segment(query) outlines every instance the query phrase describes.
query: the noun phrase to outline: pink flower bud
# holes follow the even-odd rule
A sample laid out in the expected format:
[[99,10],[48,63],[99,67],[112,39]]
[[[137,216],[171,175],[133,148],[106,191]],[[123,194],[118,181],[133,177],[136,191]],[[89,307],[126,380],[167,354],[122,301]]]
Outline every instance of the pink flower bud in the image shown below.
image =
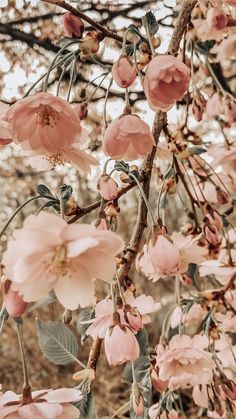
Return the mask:
[[94,225],[97,230],[108,230],[108,227],[106,219],[102,218],[98,218],[91,223],[93,225]]
[[97,187],[101,196],[106,200],[108,201],[113,200],[117,197],[118,191],[118,186],[114,179],[112,178],[107,174],[103,174],[100,178],[98,182]]
[[227,193],[218,187],[217,186],[216,191],[217,199],[218,203],[223,205],[224,204],[228,203],[229,202],[229,198]]
[[188,287],[192,286],[193,282],[192,278],[187,274],[185,274],[181,276],[180,279],[181,283],[185,286]]
[[23,299],[18,292],[11,289],[11,285],[12,283],[11,281],[7,279],[3,284],[3,301],[5,305],[7,311],[11,316],[16,317],[23,315],[28,305]]
[[133,361],[139,358],[140,351],[138,342],[130,328],[124,325],[118,324],[117,325],[111,326],[106,333],[104,341],[105,352],[108,362],[112,366],[117,366],[129,361]]
[[76,16],[69,12],[68,12],[63,15],[63,21],[65,34],[70,37],[74,36],[78,38],[81,38],[84,30],[84,25],[81,19],[77,16]]
[[137,332],[143,328],[142,316],[141,315],[138,311],[138,310],[133,307],[131,307],[127,305],[127,306],[124,307],[124,315],[125,319],[131,328],[134,332]]
[[228,21],[228,17],[227,16],[223,11],[213,7],[209,9],[208,9],[206,17],[207,24],[210,29],[217,29],[215,30],[224,29],[227,25]]
[[168,387],[168,380],[166,381],[162,381],[158,376],[157,372],[153,369],[151,373],[151,378],[153,387],[154,387],[157,392],[161,393],[165,392]]
[[135,115],[128,115],[126,114],[113,121],[106,129],[102,143],[102,147],[105,154],[115,160],[128,160],[126,161],[134,160],[147,155],[152,149],[155,144],[155,142],[149,127],[142,119]]
[[81,120],[85,119],[87,117],[88,111],[87,105],[86,103],[83,103],[76,105],[74,108],[76,112],[80,119]]
[[209,224],[209,225],[204,226],[204,234],[208,242],[214,246],[217,246],[221,242],[218,231],[215,225],[213,225]]
[[209,212],[206,216],[207,219],[209,220],[210,224],[214,225],[217,229],[219,231],[220,231],[223,225],[222,219],[220,215],[215,211],[212,211],[212,213]]
[[137,75],[135,67],[131,58],[127,56],[123,55],[121,55],[117,62],[113,64],[112,71],[112,76],[115,81],[120,87],[125,88],[129,87],[134,81]]
[[177,273],[179,269],[180,261],[180,252],[177,246],[172,243],[167,236],[162,235],[158,235],[156,242],[152,245],[151,241],[148,245],[148,253],[155,270],[158,275],[171,275]]
[[146,97],[149,105],[152,110],[156,111],[160,109],[166,111],[172,107],[176,101],[182,99],[188,87],[190,78],[190,69],[179,59],[170,55],[160,55],[155,57],[154,57],[148,65],[146,71],[143,84]]

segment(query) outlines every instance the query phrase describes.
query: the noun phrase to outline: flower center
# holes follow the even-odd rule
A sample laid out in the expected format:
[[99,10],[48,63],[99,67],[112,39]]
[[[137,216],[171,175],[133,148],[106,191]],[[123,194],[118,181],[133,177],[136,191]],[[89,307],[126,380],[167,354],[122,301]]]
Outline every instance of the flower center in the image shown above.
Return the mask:
[[67,251],[66,247],[63,243],[62,245],[60,245],[55,248],[55,252],[50,262],[49,263],[49,271],[57,276],[58,275],[62,276],[66,276],[68,273],[70,269],[70,260],[67,256]]
[[48,126],[52,128],[57,124],[58,116],[59,116],[58,112],[54,110],[51,106],[47,105],[40,104],[37,111],[37,124],[43,126]]
[[63,157],[61,153],[57,153],[59,154],[47,155],[43,157],[54,167],[56,167],[58,165],[63,165],[68,162],[67,161],[64,157]]

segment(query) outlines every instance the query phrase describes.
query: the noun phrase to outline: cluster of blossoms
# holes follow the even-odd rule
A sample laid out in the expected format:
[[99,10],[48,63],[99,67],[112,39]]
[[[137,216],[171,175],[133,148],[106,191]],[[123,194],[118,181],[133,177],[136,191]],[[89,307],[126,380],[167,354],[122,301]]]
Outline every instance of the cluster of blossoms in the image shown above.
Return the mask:
[[[44,198],[49,201],[36,214],[27,216],[20,228],[15,229],[2,258],[4,274],[2,284],[3,307],[0,318],[11,316],[18,322],[33,302],[44,304],[49,295],[65,309],[63,321],[68,324],[72,318],[71,311],[79,310],[87,315],[78,321],[79,332],[83,328],[84,338],[91,337],[93,344],[86,369],[75,374],[73,378],[81,384],[81,390],[75,389],[41,390],[27,394],[25,384],[21,396],[9,391],[0,395],[0,418],[77,418],[80,412],[72,403],[78,403],[90,392],[102,343],[108,364],[114,366],[131,363],[132,378],[130,404],[137,417],[177,419],[189,403],[212,418],[221,418],[236,414],[235,356],[236,346],[232,334],[236,332],[236,294],[235,290],[236,270],[235,232],[232,217],[235,204],[230,195],[236,191],[235,175],[236,161],[234,127],[236,120],[236,102],[230,88],[226,90],[215,69],[222,57],[235,60],[236,35],[226,38],[236,23],[228,8],[236,6],[233,0],[217,1],[217,5],[200,0],[193,11],[192,25],[185,29],[184,51],[165,54],[154,52],[158,42],[144,18],[147,40],[136,27],[135,33],[140,35],[140,42],[136,42],[130,55],[126,54],[126,33],[120,56],[111,68],[111,75],[118,87],[124,89],[126,104],[122,114],[106,126],[101,143],[103,154],[108,157],[97,183],[100,202],[84,209],[79,207],[73,196],[60,195],[60,199],[47,189],[32,199]],[[32,94],[1,110],[0,127],[0,146],[17,145],[23,155],[27,155],[32,166],[40,170],[48,170],[59,164],[69,163],[77,169],[87,173],[100,162],[84,150],[89,137],[81,122],[88,115],[87,100],[75,106],[65,100],[46,91],[51,66],[42,92]],[[152,295],[138,294],[128,273],[134,259],[137,276],[175,286],[175,294],[163,319],[159,341],[153,350],[146,341],[144,328],[151,320],[150,314],[165,311],[166,299],[156,302]],[[75,8],[75,15],[68,12],[63,17],[65,34],[78,42],[80,60],[87,60],[97,53],[104,34],[97,31],[85,32],[84,22],[77,16]],[[126,245],[118,232],[119,197],[135,186],[139,188],[141,198],[137,221],[130,243]],[[153,133],[147,123],[131,109],[129,102],[129,90],[137,81],[138,77],[149,108],[157,113]],[[221,130],[221,139],[207,148],[198,131],[188,127],[188,121],[193,115],[196,125],[213,118]],[[165,215],[166,207],[171,197],[177,209],[176,196],[184,209],[184,217],[173,227]],[[186,104],[184,122],[174,126],[167,124],[165,113],[181,103]],[[156,177],[157,212],[154,216],[148,196],[155,153]],[[74,346],[68,344],[71,330],[66,327],[61,344],[58,330],[55,339],[75,361]],[[96,219],[90,224],[74,222],[87,213],[99,207]],[[199,82],[197,69],[213,79],[214,89]],[[99,279],[108,293],[104,299],[97,299]],[[148,215],[152,221],[147,237],[140,247]],[[152,406],[146,392],[158,392],[158,403]],[[23,367],[26,384],[27,372],[20,334],[19,337]],[[144,157],[142,168],[127,164]],[[50,346],[51,331],[40,346]],[[106,170],[110,160],[116,160],[111,173]],[[118,178],[112,174],[121,171],[120,180],[125,186],[120,186]],[[214,38],[219,44],[203,43]],[[158,145],[159,135],[156,131],[164,132]],[[182,221],[181,232],[175,231]],[[202,55],[207,56],[204,67]]]

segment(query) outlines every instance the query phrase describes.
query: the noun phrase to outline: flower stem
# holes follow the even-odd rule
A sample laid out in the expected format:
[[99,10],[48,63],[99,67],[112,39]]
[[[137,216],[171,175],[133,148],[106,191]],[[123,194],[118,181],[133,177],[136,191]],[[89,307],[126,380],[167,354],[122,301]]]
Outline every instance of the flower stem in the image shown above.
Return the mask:
[[130,176],[134,179],[139,189],[143,199],[145,203],[151,220],[154,228],[156,224],[155,219],[153,215],[152,211],[146,196],[144,192],[141,184],[135,175],[131,172],[130,171],[129,176]]
[[23,204],[19,206],[8,220],[0,232],[0,238],[4,233],[11,222],[20,211],[29,203],[33,201],[41,198],[48,199],[52,200],[52,196],[42,195],[37,195],[33,197],[24,202]]
[[[31,391],[31,387],[28,374],[27,364],[25,355],[23,347],[22,339],[19,321],[16,321],[17,333],[19,345],[20,350],[21,358],[23,373],[24,380],[23,385],[23,403],[25,402],[29,402],[30,398],[32,401]],[[27,395],[27,400],[24,400],[25,392]]]
[[107,120],[107,115],[106,111],[108,98],[110,90],[111,87],[113,82],[113,78],[111,78],[111,79],[108,86],[105,97],[104,102],[103,115],[105,127],[106,129],[108,125]]

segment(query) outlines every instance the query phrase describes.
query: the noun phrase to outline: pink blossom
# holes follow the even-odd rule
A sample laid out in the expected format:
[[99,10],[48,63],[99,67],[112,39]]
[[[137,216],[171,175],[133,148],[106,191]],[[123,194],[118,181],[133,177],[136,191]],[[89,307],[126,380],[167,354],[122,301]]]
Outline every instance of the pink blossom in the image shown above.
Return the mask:
[[135,67],[133,62],[131,58],[125,55],[121,55],[118,61],[113,64],[112,69],[112,76],[115,81],[118,85],[119,86],[123,88],[128,88],[134,81],[137,75]]
[[111,201],[109,200],[113,200],[117,197],[118,191],[118,186],[114,179],[108,175],[107,174],[103,174],[100,178],[97,185],[100,195],[106,200]]
[[12,290],[11,283],[11,281],[7,280],[5,282],[4,280],[2,291],[3,289],[3,300],[5,307],[7,311],[10,315],[15,317],[23,315],[28,305],[22,298],[17,291]]
[[84,25],[81,19],[77,16],[69,12],[68,12],[63,15],[63,21],[65,34],[70,37],[73,36],[78,37],[76,38],[81,38],[84,30]]
[[218,93],[214,93],[208,100],[206,104],[206,113],[209,118],[217,117],[224,112],[222,102],[220,97]]
[[236,271],[236,264],[235,262],[234,266],[230,266],[230,265],[220,261],[221,260],[214,260],[210,259],[201,263],[201,264],[199,268],[199,272],[202,277],[205,276],[214,274],[216,278],[222,285],[226,285],[232,276]]
[[136,265],[137,270],[143,272],[145,276],[154,281],[158,280],[161,276],[181,274],[187,271],[189,263],[195,263],[197,264],[202,262],[207,252],[205,249],[197,245],[197,243],[201,236],[200,234],[194,238],[190,236],[185,237],[179,233],[173,233],[171,237],[159,235],[155,243],[150,242],[144,246],[142,252],[137,256]]
[[236,121],[236,102],[232,100],[226,99],[228,98],[223,98],[223,101],[222,101],[224,113],[227,121],[231,124]]
[[161,55],[154,57],[148,65],[146,71],[143,84],[146,97],[149,105],[152,110],[156,111],[160,109],[166,111],[172,107],[176,101],[182,99],[188,88],[190,77],[190,73],[189,69],[180,59],[170,55]]
[[[207,386],[205,385],[196,385],[198,386],[194,386],[192,395],[193,397],[194,403],[198,406],[205,408],[208,408],[208,403],[209,403],[208,399],[208,395]],[[209,390],[210,392],[210,389]]]
[[156,404],[155,404],[150,407],[148,412],[150,419],[178,419],[179,417],[178,413],[176,410],[172,409],[170,411],[166,411],[162,410],[160,404],[158,403]]
[[107,331],[105,336],[104,343],[105,353],[109,364],[113,366],[117,366],[129,361],[135,361],[139,356],[140,351],[138,342],[134,334],[129,327],[119,324],[110,327]]
[[58,154],[64,149],[68,149],[74,143],[80,139],[82,130],[79,117],[75,111],[68,102],[47,92],[41,92],[20,100],[10,107],[6,113],[5,118],[9,123],[9,127],[12,132],[14,141],[22,145],[24,148],[43,153]]
[[80,120],[84,120],[87,116],[88,112],[88,108],[87,103],[81,103],[77,105],[74,108],[74,109],[77,113],[80,119]]
[[180,323],[181,319],[185,325],[191,325],[196,324],[201,322],[206,314],[206,311],[200,304],[194,303],[190,308],[188,312],[184,314],[181,308],[182,307],[177,306],[173,312],[170,319],[171,321],[171,327],[173,328],[177,327]]
[[236,34],[231,34],[229,38],[223,40],[220,44],[218,48],[217,61],[230,60],[232,60],[236,58]]
[[164,354],[157,358],[157,365],[159,368],[159,376],[161,380],[169,380],[168,387],[172,390],[180,388],[188,388],[189,386],[193,387],[200,384],[207,384],[211,382],[213,378],[213,374],[212,371],[214,367],[214,363],[211,359],[212,355],[203,349],[208,348],[208,340],[205,336],[196,335],[192,338],[186,335],[178,336],[180,335],[176,335],[169,341],[169,348],[166,349]]
[[[160,309],[160,303],[155,303],[152,297],[143,294],[135,298],[131,298],[127,300],[127,302],[131,309],[135,309],[135,312],[130,310],[129,315],[125,317],[124,308],[117,309],[121,319],[121,323],[133,328],[133,331],[136,331],[137,321],[138,321],[139,326],[138,330],[142,328],[144,324],[150,323],[150,317],[148,314],[156,311]],[[96,304],[95,311],[95,317],[91,320],[80,322],[83,324],[90,324],[85,334],[92,336],[95,340],[98,336],[100,338],[104,338],[108,328],[112,325],[113,319],[112,320],[113,308],[112,302],[109,298],[105,300],[102,300]],[[132,313],[136,313],[136,319],[131,319]]]
[[18,395],[11,391],[8,391],[1,396],[0,397],[0,417],[8,419],[24,419],[28,418],[41,419],[70,419],[79,417],[79,410],[70,403],[74,402],[78,402],[82,399],[82,395],[81,391],[74,388],[60,388],[62,389],[50,390],[40,390],[32,392],[32,401],[26,404],[23,404],[23,400],[21,395]]
[[222,218],[214,209],[213,211],[209,211],[206,215],[206,217],[212,225],[214,225],[220,233],[221,228],[222,230],[223,224]]
[[236,0],[224,0],[227,5],[234,7],[236,7]]
[[0,103],[0,146],[10,144],[12,141],[12,132],[10,128],[9,124],[10,123],[5,120],[5,115],[8,109],[8,106],[3,103]]
[[209,225],[204,226],[204,234],[208,242],[214,246],[215,246],[219,245],[221,241],[220,238],[218,230],[215,225],[213,225],[209,224]]
[[155,142],[148,125],[136,115],[125,114],[127,115],[122,115],[111,123],[106,129],[102,143],[103,150],[105,154],[113,159],[118,160],[124,159],[129,161],[134,160],[147,155],[152,149],[155,144]]
[[93,226],[86,224],[69,225],[57,215],[42,211],[38,216],[31,215],[26,218],[22,228],[14,232],[14,238],[8,241],[8,246],[3,258],[7,276],[12,279],[12,289],[19,292],[23,297],[24,301],[29,302],[36,301],[47,296],[48,292],[53,289],[60,303],[65,307],[72,310],[76,309],[79,304],[83,307],[94,303],[94,280],[98,278],[110,283],[114,275],[116,266],[115,256],[122,248],[122,239],[118,235],[110,231],[96,230]]
[[206,19],[208,27],[213,30],[216,29],[223,29],[227,26],[228,22],[228,18],[226,14],[223,11],[213,7],[211,8],[209,8],[207,12]]

